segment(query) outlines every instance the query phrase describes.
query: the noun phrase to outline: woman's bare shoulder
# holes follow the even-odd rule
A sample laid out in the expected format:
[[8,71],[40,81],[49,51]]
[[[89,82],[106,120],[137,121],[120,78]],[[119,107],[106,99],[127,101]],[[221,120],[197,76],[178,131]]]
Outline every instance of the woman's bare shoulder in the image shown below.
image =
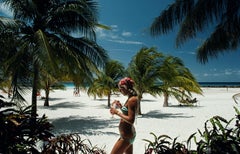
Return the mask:
[[138,101],[138,97],[136,96],[131,96],[133,97],[129,98],[128,102],[129,100],[129,103],[134,104]]

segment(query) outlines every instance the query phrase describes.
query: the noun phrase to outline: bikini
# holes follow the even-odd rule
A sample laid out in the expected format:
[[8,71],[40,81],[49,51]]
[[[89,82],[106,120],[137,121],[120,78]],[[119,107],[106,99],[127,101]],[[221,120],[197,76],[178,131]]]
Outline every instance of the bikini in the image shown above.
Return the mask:
[[[129,139],[125,139],[125,138],[121,136],[122,139],[127,140],[129,140],[127,141],[131,144],[133,144],[134,140],[135,140],[136,134],[135,129],[134,132],[133,137]],[[121,110],[124,115],[128,115],[128,108],[125,106],[124,105],[121,109]],[[133,126],[133,128],[134,128],[134,127]]]

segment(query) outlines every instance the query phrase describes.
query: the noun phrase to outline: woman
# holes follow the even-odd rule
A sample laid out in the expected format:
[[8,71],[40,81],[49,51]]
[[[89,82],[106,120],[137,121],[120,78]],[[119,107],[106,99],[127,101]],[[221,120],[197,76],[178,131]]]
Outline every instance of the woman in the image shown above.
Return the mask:
[[121,79],[118,84],[119,89],[121,93],[125,96],[128,96],[128,98],[124,105],[122,105],[119,101],[115,100],[112,104],[115,104],[116,107],[121,109],[121,112],[116,109],[117,108],[111,108],[109,113],[118,115],[121,119],[119,125],[119,127],[120,137],[115,144],[111,152],[111,154],[124,154],[122,153],[128,154],[132,154],[133,152],[133,142],[135,138],[136,134],[134,126],[135,116],[137,112],[138,101],[136,92],[133,88],[134,84],[133,80],[127,77],[122,79]]

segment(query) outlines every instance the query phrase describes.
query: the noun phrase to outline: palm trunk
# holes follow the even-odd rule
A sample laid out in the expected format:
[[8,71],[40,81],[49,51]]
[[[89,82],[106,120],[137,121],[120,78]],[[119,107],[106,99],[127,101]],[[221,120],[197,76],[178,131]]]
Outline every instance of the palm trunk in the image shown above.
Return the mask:
[[39,75],[39,69],[37,64],[35,62],[34,65],[34,69],[33,67],[34,71],[33,81],[32,90],[32,107],[31,114],[32,118],[36,118],[37,114],[37,93],[38,89]]
[[108,96],[108,107],[110,108],[111,107],[110,100],[111,93],[109,93]]
[[142,115],[141,107],[141,103],[142,95],[141,93],[138,97],[138,115]]
[[168,93],[164,92],[164,100],[163,107],[168,107],[168,101],[169,97]]
[[45,92],[45,97],[44,106],[49,106],[49,89],[46,89]]
[[48,81],[45,83],[45,97],[44,106],[49,106],[49,97],[50,89],[50,85]]

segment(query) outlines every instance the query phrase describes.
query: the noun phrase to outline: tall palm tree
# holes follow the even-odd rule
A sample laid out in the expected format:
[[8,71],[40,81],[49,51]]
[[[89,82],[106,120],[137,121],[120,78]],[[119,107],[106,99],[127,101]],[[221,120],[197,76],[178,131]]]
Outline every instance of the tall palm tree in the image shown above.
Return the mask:
[[[13,14],[13,18],[0,18],[1,36],[6,38],[7,33],[14,41],[14,44],[8,43],[3,46],[4,51],[0,52],[9,53],[5,56],[7,69],[13,76],[13,82],[15,86],[14,91],[18,91],[20,87],[19,82],[22,86],[25,83],[32,86],[32,116],[36,117],[36,108],[37,102],[36,95],[39,88],[38,86],[40,71],[40,69],[48,67],[52,69],[60,72],[63,70],[59,70],[59,64],[63,65],[69,75],[69,76],[78,74],[78,72],[83,72],[87,76],[91,76],[96,69],[103,66],[108,57],[104,49],[95,43],[95,26],[102,26],[97,23],[97,4],[91,0],[40,0],[21,0],[17,1],[9,0],[0,0],[12,10]],[[10,49],[6,48],[10,45]],[[6,40],[0,40],[4,42]]]
[[110,107],[110,100],[112,93],[118,91],[118,89],[117,85],[120,79],[124,77],[125,73],[125,69],[123,65],[119,62],[115,60],[110,60],[106,63],[105,67],[102,72],[100,72],[96,79],[95,79],[91,85],[88,90],[88,95],[92,95],[100,97],[107,96],[108,100],[108,107]]
[[153,95],[156,95],[160,89],[159,88],[158,79],[160,75],[158,69],[161,65],[162,64],[163,56],[161,53],[157,52],[157,49],[153,47],[149,48],[145,47],[142,47],[138,52],[132,59],[127,69],[128,71],[129,76],[135,81],[135,87],[138,94],[138,101],[139,99],[138,106],[138,114],[142,115],[141,106],[141,101],[144,93],[149,93]]
[[[161,88],[161,93],[163,93],[164,99],[163,106],[166,107],[168,106],[168,102],[169,96],[173,96],[179,101],[185,97],[190,98],[192,93],[202,94],[202,90],[201,90],[200,86],[193,75],[191,73],[189,69],[185,67],[183,62],[180,58],[171,56],[165,56],[164,60],[162,64],[159,69],[160,79],[162,83]],[[183,93],[183,91],[185,92],[187,93]]]
[[178,47],[189,39],[196,38],[197,32],[201,32],[208,28],[210,24],[211,25],[216,26],[212,33],[208,36],[197,50],[197,58],[200,62],[204,63],[208,62],[208,58],[216,58],[220,54],[228,50],[235,50],[239,47],[240,37],[240,1],[238,0],[174,0],[176,1],[167,7],[153,22],[150,29],[153,36],[156,36],[167,33],[179,24],[180,28],[176,38],[176,43]]

